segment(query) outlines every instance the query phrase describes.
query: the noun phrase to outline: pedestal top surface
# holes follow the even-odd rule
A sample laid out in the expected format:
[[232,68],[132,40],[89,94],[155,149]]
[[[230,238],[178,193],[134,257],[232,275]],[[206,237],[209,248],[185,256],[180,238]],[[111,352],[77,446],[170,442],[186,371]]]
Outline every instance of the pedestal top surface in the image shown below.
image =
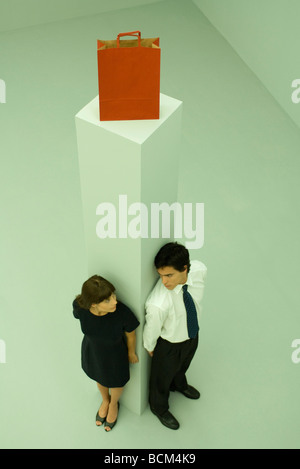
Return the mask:
[[114,133],[133,141],[141,144],[151,136],[178,108],[182,103],[182,101],[176,99],[160,93],[160,118],[151,120],[137,120],[115,121],[100,121],[99,112],[99,96],[96,97],[76,114],[76,117],[106,130]]

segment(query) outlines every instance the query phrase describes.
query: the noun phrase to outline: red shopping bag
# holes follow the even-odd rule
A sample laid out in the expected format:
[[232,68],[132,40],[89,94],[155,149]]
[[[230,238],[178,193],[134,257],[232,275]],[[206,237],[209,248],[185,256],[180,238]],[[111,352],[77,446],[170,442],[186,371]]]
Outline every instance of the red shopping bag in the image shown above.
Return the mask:
[[[159,38],[146,38],[142,39],[140,31],[124,33],[118,34],[117,39],[108,41],[97,40],[99,98],[100,116],[100,121],[120,120],[159,119],[160,91],[160,55]],[[124,40],[120,40],[120,37],[129,36],[137,36],[137,39]]]

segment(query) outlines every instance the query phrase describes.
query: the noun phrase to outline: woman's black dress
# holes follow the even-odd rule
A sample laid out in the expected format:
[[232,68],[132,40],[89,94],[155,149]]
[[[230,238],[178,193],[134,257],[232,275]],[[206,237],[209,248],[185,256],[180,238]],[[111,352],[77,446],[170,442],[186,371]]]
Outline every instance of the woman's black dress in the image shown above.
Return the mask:
[[111,388],[116,387],[122,387],[129,381],[129,367],[128,352],[126,340],[124,333],[134,331],[140,323],[130,309],[125,305],[118,301],[116,310],[103,316],[96,316],[89,311],[80,307],[75,299],[73,305],[73,311],[74,317],[80,320],[82,331],[84,334],[81,351],[81,362],[84,372],[91,378],[103,386]]

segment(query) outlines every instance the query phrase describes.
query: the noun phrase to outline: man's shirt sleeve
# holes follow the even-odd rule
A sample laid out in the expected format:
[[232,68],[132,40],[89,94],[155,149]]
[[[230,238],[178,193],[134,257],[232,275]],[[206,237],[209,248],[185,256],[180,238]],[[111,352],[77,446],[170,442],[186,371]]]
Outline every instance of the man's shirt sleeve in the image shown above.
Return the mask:
[[166,313],[165,313],[158,307],[154,305],[150,304],[146,304],[146,320],[144,328],[143,335],[144,345],[145,349],[152,353],[156,345],[157,341],[161,334],[163,324],[166,317]]

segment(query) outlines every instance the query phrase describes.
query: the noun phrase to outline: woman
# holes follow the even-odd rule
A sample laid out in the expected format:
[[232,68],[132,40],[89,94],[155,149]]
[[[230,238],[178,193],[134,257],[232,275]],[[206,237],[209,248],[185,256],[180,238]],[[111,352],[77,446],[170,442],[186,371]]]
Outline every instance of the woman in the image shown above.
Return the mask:
[[138,358],[135,352],[136,337],[135,330],[140,323],[130,309],[122,303],[116,300],[115,288],[109,281],[95,274],[83,283],[81,294],[77,296],[73,303],[73,315],[80,320],[81,328],[84,335],[81,352],[82,368],[89,377],[96,381],[103,400],[96,416],[96,426],[104,425],[105,431],[111,431],[117,420],[119,401],[125,385],[129,379],[129,363],[138,363]]

